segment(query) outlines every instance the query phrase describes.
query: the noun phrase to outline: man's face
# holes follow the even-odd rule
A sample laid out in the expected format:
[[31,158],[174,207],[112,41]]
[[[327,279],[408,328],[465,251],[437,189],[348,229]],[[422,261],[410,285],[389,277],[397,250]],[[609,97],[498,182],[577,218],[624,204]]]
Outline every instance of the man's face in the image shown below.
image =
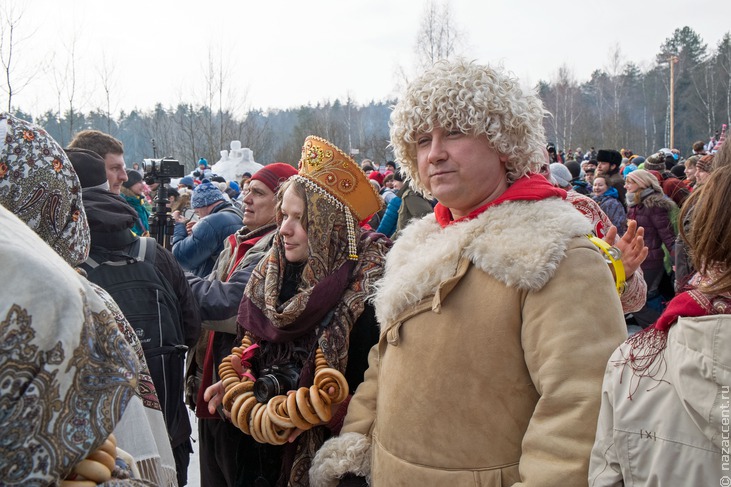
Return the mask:
[[109,189],[111,193],[120,194],[122,184],[128,180],[123,154],[115,154],[109,153],[104,157],[107,178],[110,187]]
[[710,176],[710,173],[696,168],[695,177],[697,181],[698,184],[705,184]]
[[[215,206],[215,204],[207,206],[198,208],[196,208],[193,210],[196,216],[200,219],[201,219],[209,215]],[[216,204],[218,203],[217,201]]]
[[275,220],[276,204],[276,200],[275,193],[270,190],[265,184],[258,180],[253,180],[249,182],[248,190],[244,195],[243,202],[245,206],[244,209],[243,224],[250,230],[255,230]]
[[596,172],[604,174],[609,174],[611,168],[611,164],[608,162],[598,162],[597,169],[596,167]]
[[434,197],[451,210],[453,217],[457,219],[467,215],[472,211],[500,196],[508,187],[504,159],[493,149],[485,136],[471,136],[458,131],[448,132],[441,128],[436,128],[430,132],[417,134],[417,162],[419,175],[424,184]]

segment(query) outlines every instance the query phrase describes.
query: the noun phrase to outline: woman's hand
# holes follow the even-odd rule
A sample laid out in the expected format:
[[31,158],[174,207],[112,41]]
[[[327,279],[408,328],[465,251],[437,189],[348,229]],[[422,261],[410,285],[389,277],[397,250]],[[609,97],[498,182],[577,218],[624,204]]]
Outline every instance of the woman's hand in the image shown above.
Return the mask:
[[621,259],[625,270],[626,279],[629,279],[640,266],[647,256],[649,251],[644,244],[644,227],[638,227],[636,220],[627,220],[627,232],[619,239],[617,239],[617,229],[612,224],[604,238],[605,242],[618,248],[622,255]]
[[[225,392],[222,382],[223,381],[219,381],[212,385],[205,390],[203,398],[208,404],[208,410],[210,414],[215,415],[217,411],[218,406],[222,404],[222,402]],[[230,412],[223,409],[225,415],[230,418]]]

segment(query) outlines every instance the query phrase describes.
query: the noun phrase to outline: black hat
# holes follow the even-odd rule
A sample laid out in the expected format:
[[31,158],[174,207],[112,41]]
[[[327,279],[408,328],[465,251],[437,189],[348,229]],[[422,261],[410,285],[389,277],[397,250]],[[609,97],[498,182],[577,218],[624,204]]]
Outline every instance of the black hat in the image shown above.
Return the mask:
[[682,164],[678,164],[672,167],[670,171],[674,176],[681,179],[685,179],[686,175],[685,174],[685,166]]
[[607,162],[611,165],[619,166],[622,161],[622,156],[619,151],[608,149],[600,149],[597,154],[596,158],[598,162]]
[[82,189],[100,186],[107,184],[106,189],[108,189],[105,162],[99,154],[90,150],[78,148],[66,148],[64,150],[76,172],[80,182]]
[[142,181],[142,176],[138,171],[128,169],[126,171],[128,180],[123,183],[123,186],[128,189],[135,185],[137,183]]
[[578,162],[574,161],[569,161],[565,163],[566,168],[570,171],[572,178],[572,180],[580,177],[581,172],[581,168]]

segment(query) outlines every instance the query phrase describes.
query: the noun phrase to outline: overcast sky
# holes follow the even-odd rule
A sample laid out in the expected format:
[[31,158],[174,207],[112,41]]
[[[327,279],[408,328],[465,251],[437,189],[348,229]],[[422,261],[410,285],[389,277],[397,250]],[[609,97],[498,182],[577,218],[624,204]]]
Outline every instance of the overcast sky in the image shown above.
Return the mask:
[[[239,108],[284,108],[350,96],[359,104],[395,96],[396,70],[400,65],[408,72],[413,71],[415,38],[424,9],[425,0],[309,0],[305,1],[197,0],[0,0],[26,6],[22,29],[33,36],[18,47],[22,63],[46,68],[13,102],[33,115],[59,106],[53,72],[58,80],[68,63],[71,41],[76,38],[75,62],[77,78],[75,105],[84,112],[104,105],[99,73],[104,62],[112,69],[112,110],[149,109],[159,102],[168,107],[182,101],[202,103],[209,52],[229,70],[228,87],[236,93]],[[465,56],[486,63],[500,63],[515,73],[524,83],[532,86],[540,79],[552,79],[560,65],[567,64],[580,82],[588,79],[593,70],[609,65],[609,53],[618,45],[625,59],[649,67],[661,45],[677,27],[691,26],[712,49],[731,27],[729,3],[716,1],[618,0],[611,1],[571,0],[452,0],[450,6],[456,25],[466,36]]]

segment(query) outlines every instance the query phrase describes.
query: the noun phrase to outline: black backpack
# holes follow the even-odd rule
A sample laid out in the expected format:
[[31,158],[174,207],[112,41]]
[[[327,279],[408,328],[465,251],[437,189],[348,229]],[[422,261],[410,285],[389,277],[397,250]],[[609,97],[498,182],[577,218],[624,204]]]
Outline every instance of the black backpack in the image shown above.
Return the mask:
[[162,409],[172,447],[187,439],[190,433],[190,424],[184,404],[184,369],[186,348],[182,328],[182,313],[179,302],[172,286],[155,266],[157,245],[154,238],[141,237],[131,249],[132,256],[122,252],[104,251],[94,247],[90,256],[82,266],[87,273],[89,280],[106,290],[116,302],[139,338]]

